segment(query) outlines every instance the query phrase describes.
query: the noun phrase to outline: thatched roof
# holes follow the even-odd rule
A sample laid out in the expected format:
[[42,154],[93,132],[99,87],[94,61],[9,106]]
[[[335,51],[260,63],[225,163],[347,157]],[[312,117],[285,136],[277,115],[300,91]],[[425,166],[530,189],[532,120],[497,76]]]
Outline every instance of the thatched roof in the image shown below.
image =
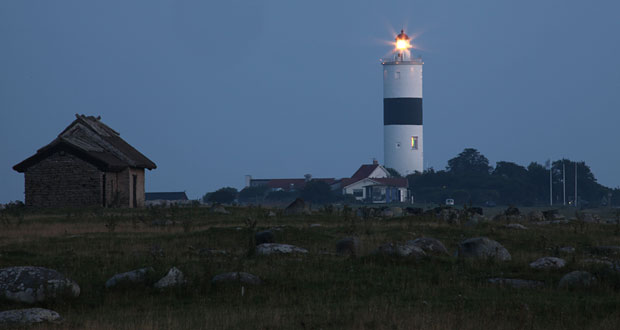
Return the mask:
[[17,172],[23,172],[58,150],[63,150],[69,152],[94,164],[103,170],[110,171],[119,171],[128,167],[139,168],[155,169],[157,165],[126,142],[121,138],[120,134],[101,122],[99,117],[80,115],[76,114],[76,119],[66,128],[49,144],[39,149],[36,154],[30,157],[13,167]]

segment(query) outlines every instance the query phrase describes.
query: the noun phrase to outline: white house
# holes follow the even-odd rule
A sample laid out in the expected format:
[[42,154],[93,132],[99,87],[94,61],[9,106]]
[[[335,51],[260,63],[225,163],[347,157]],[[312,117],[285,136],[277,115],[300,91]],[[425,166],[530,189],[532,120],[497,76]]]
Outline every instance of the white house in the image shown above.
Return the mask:
[[345,178],[340,181],[340,185],[343,194],[352,194],[357,200],[378,203],[406,202],[409,196],[408,191],[408,182],[406,178],[397,178],[391,177],[388,171],[374,159],[373,164],[364,164],[357,170],[351,178]]

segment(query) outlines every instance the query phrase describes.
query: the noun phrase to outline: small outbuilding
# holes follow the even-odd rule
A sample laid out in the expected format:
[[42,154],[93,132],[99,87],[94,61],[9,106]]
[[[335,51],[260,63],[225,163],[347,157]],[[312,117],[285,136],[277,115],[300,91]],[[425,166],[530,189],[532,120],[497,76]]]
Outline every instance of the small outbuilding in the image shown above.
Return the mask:
[[156,164],[122,139],[120,134],[101,122],[101,118],[76,114],[76,119],[49,144],[41,148],[32,156],[12,168],[25,175],[25,205],[32,207],[59,207],[110,206],[134,208],[145,206],[145,169],[151,170],[156,168]]

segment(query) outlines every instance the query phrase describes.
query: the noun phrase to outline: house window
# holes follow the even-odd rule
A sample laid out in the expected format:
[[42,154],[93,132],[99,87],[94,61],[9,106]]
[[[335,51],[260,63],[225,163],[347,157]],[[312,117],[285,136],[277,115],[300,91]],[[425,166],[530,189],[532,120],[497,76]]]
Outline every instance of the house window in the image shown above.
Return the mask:
[[414,150],[418,150],[418,137],[416,136],[412,136],[411,139],[411,148]]
[[394,79],[398,80],[399,78],[400,80],[400,72],[398,71],[397,70],[394,74]]
[[363,197],[363,189],[353,189],[353,195],[356,197]]

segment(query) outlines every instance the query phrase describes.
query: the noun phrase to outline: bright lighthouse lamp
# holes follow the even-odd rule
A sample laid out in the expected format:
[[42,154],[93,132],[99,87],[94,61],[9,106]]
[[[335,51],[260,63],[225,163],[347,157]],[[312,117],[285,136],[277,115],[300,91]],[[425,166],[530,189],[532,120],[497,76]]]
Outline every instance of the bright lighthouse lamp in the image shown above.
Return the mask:
[[403,31],[402,29],[400,34],[396,36],[396,41],[395,45],[397,50],[400,51],[407,50],[412,47],[410,41],[410,39],[407,34],[404,33],[404,29]]

